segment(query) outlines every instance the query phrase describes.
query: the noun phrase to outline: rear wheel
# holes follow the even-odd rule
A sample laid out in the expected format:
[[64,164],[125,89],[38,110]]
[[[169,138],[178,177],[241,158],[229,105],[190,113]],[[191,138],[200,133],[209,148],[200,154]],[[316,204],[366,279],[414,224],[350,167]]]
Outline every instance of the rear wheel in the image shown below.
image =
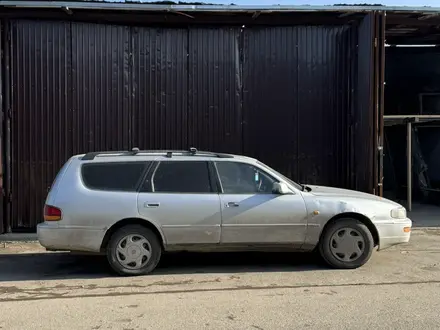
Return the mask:
[[374,240],[371,233],[365,224],[355,219],[341,219],[336,221],[327,228],[323,234],[319,243],[319,251],[322,257],[327,264],[334,268],[347,269],[352,269],[360,267],[366,263],[371,257],[374,246]]
[[145,275],[150,273],[155,269],[161,258],[162,249],[158,238],[155,233],[149,229],[139,225],[127,225],[117,230],[111,237],[107,249],[107,258],[110,265],[118,274],[127,276],[132,275]]

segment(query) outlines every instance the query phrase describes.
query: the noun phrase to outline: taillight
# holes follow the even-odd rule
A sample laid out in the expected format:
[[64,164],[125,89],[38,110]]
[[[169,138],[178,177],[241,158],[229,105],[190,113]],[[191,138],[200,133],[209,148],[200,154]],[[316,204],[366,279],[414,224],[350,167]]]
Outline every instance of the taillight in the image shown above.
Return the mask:
[[57,221],[61,220],[62,216],[62,213],[60,209],[49,205],[45,205],[44,210],[44,220],[47,221]]

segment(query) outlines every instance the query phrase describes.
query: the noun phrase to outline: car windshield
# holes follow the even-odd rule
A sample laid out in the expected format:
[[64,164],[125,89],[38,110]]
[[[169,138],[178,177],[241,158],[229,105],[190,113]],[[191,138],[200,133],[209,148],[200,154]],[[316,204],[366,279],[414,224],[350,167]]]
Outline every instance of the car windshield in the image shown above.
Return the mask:
[[300,184],[299,184],[288,178],[282,174],[270,167],[263,163],[258,161],[257,163],[261,166],[269,170],[283,179],[296,188],[300,190],[304,190],[304,187]]

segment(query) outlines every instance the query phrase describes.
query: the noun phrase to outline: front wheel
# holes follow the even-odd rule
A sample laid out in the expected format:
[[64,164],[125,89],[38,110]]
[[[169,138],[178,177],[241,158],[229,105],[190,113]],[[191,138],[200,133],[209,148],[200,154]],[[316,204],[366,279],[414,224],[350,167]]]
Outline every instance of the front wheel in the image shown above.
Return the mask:
[[365,224],[355,219],[341,219],[336,221],[327,228],[323,234],[319,243],[319,251],[325,262],[334,268],[345,269],[352,269],[360,267],[366,263],[371,257],[374,246],[374,240],[371,233]]
[[110,265],[118,274],[127,276],[134,275],[145,275],[150,273],[155,269],[161,258],[162,249],[158,238],[155,233],[149,229],[139,225],[127,225],[117,230],[111,237],[107,249],[107,258]]

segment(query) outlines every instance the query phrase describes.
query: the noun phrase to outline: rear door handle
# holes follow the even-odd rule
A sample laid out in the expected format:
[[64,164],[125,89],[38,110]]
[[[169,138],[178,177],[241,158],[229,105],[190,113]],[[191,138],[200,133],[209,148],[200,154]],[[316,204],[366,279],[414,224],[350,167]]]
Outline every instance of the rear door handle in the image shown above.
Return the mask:
[[240,205],[238,203],[234,202],[229,202],[224,206],[229,207],[237,207]]
[[150,202],[145,202],[144,205],[144,207],[149,208],[156,208],[160,206],[160,203]]

